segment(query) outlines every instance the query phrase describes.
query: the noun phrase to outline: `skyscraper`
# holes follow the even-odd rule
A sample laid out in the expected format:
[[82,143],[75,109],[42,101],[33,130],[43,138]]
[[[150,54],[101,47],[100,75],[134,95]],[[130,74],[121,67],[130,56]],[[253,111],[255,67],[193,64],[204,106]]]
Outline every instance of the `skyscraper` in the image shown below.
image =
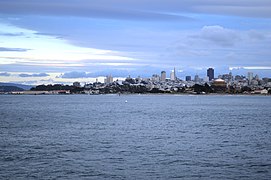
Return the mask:
[[171,71],[170,75],[170,79],[173,81],[177,80],[176,79],[176,75],[175,66],[173,71]]
[[163,71],[161,73],[161,81],[164,81],[162,82],[166,81],[166,73],[167,72]]
[[207,71],[207,76],[209,77],[209,81],[213,80],[214,78],[214,69],[213,68],[209,68]]
[[107,75],[104,81],[107,85],[108,84],[113,82],[113,78],[112,75],[108,75],[108,77]]
[[195,83],[200,82],[200,79],[198,75],[195,75],[194,80],[194,82],[197,82]]
[[185,77],[186,81],[191,81],[191,76],[187,76]]
[[253,72],[248,72],[248,76],[247,77],[249,85],[250,83],[251,85],[251,82],[253,78]]

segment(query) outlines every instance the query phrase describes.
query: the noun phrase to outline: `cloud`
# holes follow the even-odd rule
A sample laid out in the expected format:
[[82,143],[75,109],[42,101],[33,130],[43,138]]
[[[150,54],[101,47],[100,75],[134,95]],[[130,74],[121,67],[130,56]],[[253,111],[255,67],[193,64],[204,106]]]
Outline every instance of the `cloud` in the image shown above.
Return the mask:
[[97,70],[90,73],[88,72],[81,71],[77,71],[65,72],[65,73],[58,76],[55,78],[63,78],[67,79],[82,78],[92,78],[104,76],[108,75],[112,75],[114,77],[127,77],[130,75],[133,77],[141,76],[145,77],[149,77],[153,74],[156,74],[161,72],[161,70],[167,70],[164,68],[149,66],[141,66],[140,69],[128,67],[122,68],[118,67],[114,68],[110,67],[105,70],[103,69]]
[[[5,0],[0,2],[0,12],[10,14],[34,14],[39,15],[72,16],[76,16],[96,18],[114,19],[133,20],[158,20],[156,21],[180,20],[184,21],[191,20],[192,18],[185,16],[177,14],[173,14],[160,11],[155,11],[142,8],[142,5],[145,6],[144,4],[140,4],[132,2],[130,3],[121,0],[113,1],[106,1],[100,2],[96,0],[92,2],[84,0],[75,1],[71,0],[63,1],[64,0],[59,0],[56,3],[39,1],[34,3],[28,0],[15,1],[11,2]],[[135,9],[134,5],[139,6]]]
[[90,1],[86,0],[63,0],[47,1],[15,0],[12,1],[8,0],[1,0],[0,5],[0,12],[10,14],[26,14],[49,15],[57,15],[61,16],[65,15],[90,17],[99,18],[121,19],[162,20],[167,20],[171,19],[179,20],[188,19],[180,14],[191,13],[200,13],[211,14],[228,15],[252,17],[258,17],[271,18],[271,10],[270,12],[271,2],[268,0],[261,0],[253,1],[241,0],[237,1],[233,0],[210,0],[206,1],[198,0],[185,0],[181,1],[175,0],[170,1],[166,0],[122,0],[94,0]]
[[19,36],[23,36],[26,35],[22,32],[14,33],[1,33],[0,31],[0,36],[7,36],[14,37]]
[[50,75],[46,73],[32,74],[27,74],[23,73],[18,75],[20,77],[46,77]]
[[[173,1],[159,0],[95,0],[91,1],[83,0],[65,0],[47,1],[15,0],[11,1],[3,0],[0,3],[0,11],[3,16],[2,21],[21,28],[11,31],[14,27],[1,28],[0,32],[17,34],[19,36],[21,31],[26,35],[22,37],[2,37],[5,45],[1,46],[17,48],[18,47],[33,49],[29,52],[24,53],[8,52],[3,54],[0,60],[1,70],[8,72],[23,69],[27,73],[44,72],[82,72],[77,74],[67,73],[63,74],[63,78],[68,77],[89,77],[99,73],[105,75],[113,73],[118,74],[133,74],[129,71],[116,73],[116,68],[135,68],[134,74],[143,75],[151,73],[153,67],[159,67],[158,72],[167,68],[180,68],[188,66],[227,66],[270,66],[270,19],[255,19],[246,17],[269,17],[271,12],[264,13],[263,9],[270,9],[271,2],[261,0],[257,1],[209,0],[205,1],[193,0]],[[195,18],[200,20],[179,23],[179,20],[186,20],[186,16]],[[136,64],[151,66],[147,71]],[[18,17],[21,19],[14,21],[8,20],[7,17]],[[110,50],[110,52],[95,52],[99,49]],[[56,36],[61,37],[63,41],[55,41]],[[235,15],[245,16],[246,18],[234,17]],[[184,45],[178,47],[177,41]],[[150,22],[143,22],[146,18]],[[63,44],[72,44],[70,47]],[[96,48],[93,50],[86,47]],[[223,16],[214,16],[218,14]],[[128,20],[123,22],[119,20]]]
[[197,39],[207,40],[205,41],[207,41],[220,46],[227,47],[234,46],[236,42],[240,41],[240,36],[236,31],[229,29],[227,29],[221,26],[216,25],[214,26],[205,26],[203,27],[198,35],[190,36]]
[[37,32],[33,34],[40,36],[38,35],[45,36],[49,36],[53,37],[57,39],[64,39],[63,36],[64,35],[50,33],[45,33]]
[[267,38],[266,35],[266,34],[258,32],[256,30],[252,30],[248,32],[248,37],[253,40],[265,40]]
[[251,70],[271,70],[271,66],[252,66],[248,67],[243,67],[244,69]]
[[5,72],[0,72],[0,76],[10,76],[12,74]]
[[67,72],[59,76],[61,78],[84,78],[91,77],[91,73],[81,72],[75,71],[71,71],[73,72]]
[[1,51],[4,52],[25,52],[30,50],[31,49],[19,48],[14,48],[0,47],[0,53]]

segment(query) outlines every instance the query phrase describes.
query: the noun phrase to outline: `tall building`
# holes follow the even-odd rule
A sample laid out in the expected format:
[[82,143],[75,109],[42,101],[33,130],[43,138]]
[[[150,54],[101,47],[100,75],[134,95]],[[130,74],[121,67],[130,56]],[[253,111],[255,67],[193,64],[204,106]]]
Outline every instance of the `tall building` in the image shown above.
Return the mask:
[[214,78],[214,69],[213,68],[209,68],[208,70],[207,68],[207,76],[209,77],[209,81],[213,80]]
[[187,76],[185,77],[186,81],[191,81],[191,76]]
[[175,66],[173,71],[171,71],[170,75],[170,79],[173,81],[177,80],[176,79],[176,75]]
[[194,82],[200,82],[200,79],[198,75],[195,75],[194,80]]
[[162,82],[166,81],[166,73],[167,72],[163,71],[161,73],[161,81],[164,81]]
[[108,84],[113,82],[113,77],[110,75],[106,76],[106,77],[104,81],[107,85]]
[[253,78],[253,72],[248,72],[248,76],[247,77],[249,85],[250,83],[251,85],[251,82]]
[[155,74],[153,74],[151,79],[152,79],[153,82],[159,82],[160,78],[159,75]]

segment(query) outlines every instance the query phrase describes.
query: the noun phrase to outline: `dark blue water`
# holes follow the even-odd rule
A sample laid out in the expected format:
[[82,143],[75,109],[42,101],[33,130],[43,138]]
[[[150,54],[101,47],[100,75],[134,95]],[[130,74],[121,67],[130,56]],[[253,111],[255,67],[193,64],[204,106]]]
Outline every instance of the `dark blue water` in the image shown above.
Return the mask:
[[0,100],[0,179],[271,179],[271,96],[185,96],[143,95],[117,96],[104,95],[96,96],[85,95],[27,96],[20,95],[16,96],[1,95]]

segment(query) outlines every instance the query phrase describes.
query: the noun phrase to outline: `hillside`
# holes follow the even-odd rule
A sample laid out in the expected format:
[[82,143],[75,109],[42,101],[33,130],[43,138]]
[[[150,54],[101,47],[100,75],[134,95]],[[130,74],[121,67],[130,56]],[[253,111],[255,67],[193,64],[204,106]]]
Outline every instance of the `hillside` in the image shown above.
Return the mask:
[[19,91],[24,91],[24,89],[14,86],[0,86],[0,92],[4,92]]
[[4,83],[0,82],[0,86],[11,86],[20,88],[24,90],[29,90],[33,87],[35,86],[27,85],[20,84],[10,83]]

